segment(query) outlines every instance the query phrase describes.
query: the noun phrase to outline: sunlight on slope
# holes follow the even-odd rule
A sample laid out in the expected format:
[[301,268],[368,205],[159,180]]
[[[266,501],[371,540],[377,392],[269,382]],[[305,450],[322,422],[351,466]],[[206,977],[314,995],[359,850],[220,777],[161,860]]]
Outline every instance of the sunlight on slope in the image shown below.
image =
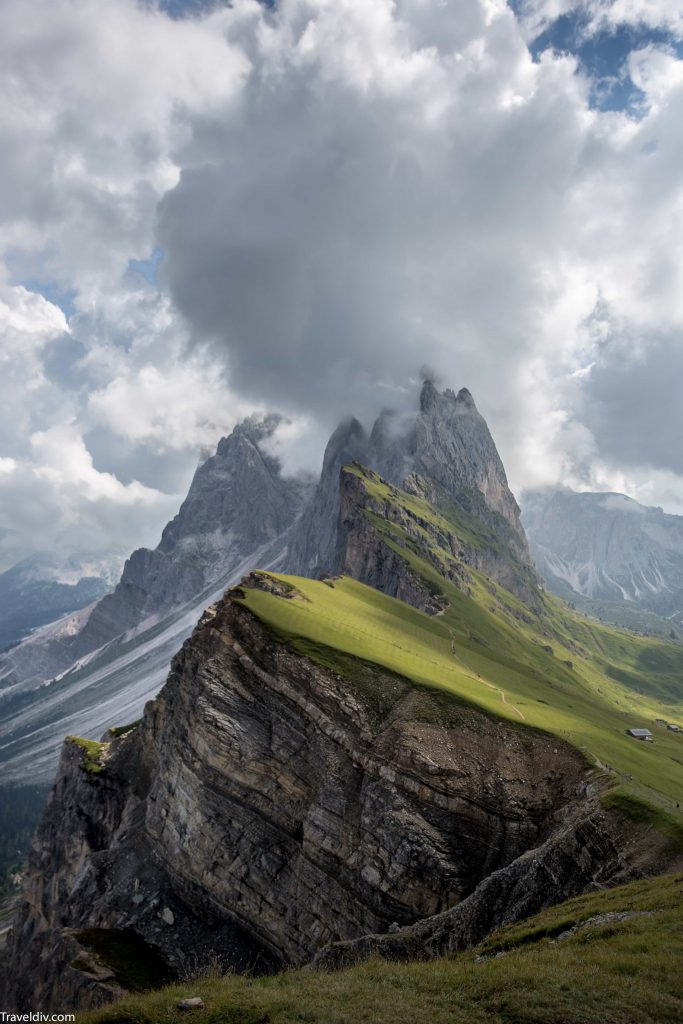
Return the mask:
[[519,723],[519,711],[524,715],[525,723],[557,735],[583,751],[592,762],[612,768],[619,785],[677,815],[683,782],[683,736],[658,731],[654,744],[639,743],[626,735],[625,730],[652,715],[671,711],[654,701],[627,695],[621,687],[615,687],[616,696],[598,692],[597,681],[606,682],[587,656],[573,653],[573,669],[563,664],[556,654],[570,654],[557,648],[552,655],[530,636],[531,627],[516,628],[442,580],[443,591],[452,603],[444,615],[435,618],[346,577],[329,583],[296,577],[276,576],[294,586],[306,600],[285,599],[259,590],[246,590],[244,603],[282,638],[291,641],[298,637],[378,664],[417,683],[443,689],[494,714]]

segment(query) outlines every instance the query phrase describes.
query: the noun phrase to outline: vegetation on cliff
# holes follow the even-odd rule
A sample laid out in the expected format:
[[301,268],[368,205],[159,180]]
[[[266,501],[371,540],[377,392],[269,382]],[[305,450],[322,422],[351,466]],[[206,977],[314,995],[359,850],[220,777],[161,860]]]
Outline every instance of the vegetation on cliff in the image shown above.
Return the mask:
[[82,753],[82,767],[85,772],[90,775],[99,775],[104,769],[104,757],[109,744],[75,736],[68,736],[65,741],[80,749]]

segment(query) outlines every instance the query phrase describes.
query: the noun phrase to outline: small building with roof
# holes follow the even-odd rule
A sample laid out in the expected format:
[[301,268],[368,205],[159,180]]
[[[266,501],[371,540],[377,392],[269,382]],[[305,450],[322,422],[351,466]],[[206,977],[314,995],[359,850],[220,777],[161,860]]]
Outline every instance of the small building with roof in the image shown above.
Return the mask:
[[626,730],[627,734],[633,738],[643,741],[652,741],[653,738],[650,730],[645,728],[634,728]]

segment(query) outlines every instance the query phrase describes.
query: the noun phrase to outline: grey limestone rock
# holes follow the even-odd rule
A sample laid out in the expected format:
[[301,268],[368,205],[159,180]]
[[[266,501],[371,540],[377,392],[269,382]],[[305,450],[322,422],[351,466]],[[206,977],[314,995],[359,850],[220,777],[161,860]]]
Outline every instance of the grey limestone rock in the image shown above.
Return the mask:
[[645,506],[622,494],[612,493],[578,493],[562,489],[548,488],[528,491],[523,495],[523,518],[536,564],[552,589],[569,601],[576,596],[622,605],[626,602],[679,622],[683,621],[683,517],[665,513],[659,508]]
[[[419,480],[420,495],[438,507],[454,505],[484,525],[493,538],[486,566],[481,568],[530,600],[537,585],[531,565],[519,509],[506,481],[505,471],[485,421],[477,410],[470,392],[463,388],[457,395],[449,389],[441,393],[430,380],[425,382],[421,391],[419,411],[412,417],[395,417],[386,412],[377,419],[369,437],[355,419],[339,427],[328,444],[322,475],[312,501],[307,505],[294,529],[286,563],[289,571],[304,575],[339,572],[339,542],[336,532],[339,510],[339,474],[342,467],[355,460],[380,474],[388,483],[413,490]],[[524,563],[526,579],[522,581],[519,573],[509,568],[510,563]]]
[[[65,1006],[65,994],[81,1007],[103,993],[72,968],[74,928],[130,929],[160,952],[170,969],[183,974],[191,950],[198,960],[215,957],[235,969],[305,964],[326,944],[405,925],[451,908],[472,893],[485,877],[542,843],[581,796],[585,765],[577,753],[553,740],[496,719],[359,662],[351,677],[338,676],[277,641],[242,603],[239,587],[205,617],[175,659],[168,682],[136,728],[102,748],[100,772],[89,771],[82,747],[67,741],[55,786],[30,857],[25,901],[14,930],[5,1005],[20,1005],[27,991],[44,1007]],[[269,585],[258,574],[246,586]],[[532,790],[523,782],[533,774],[538,783]]]

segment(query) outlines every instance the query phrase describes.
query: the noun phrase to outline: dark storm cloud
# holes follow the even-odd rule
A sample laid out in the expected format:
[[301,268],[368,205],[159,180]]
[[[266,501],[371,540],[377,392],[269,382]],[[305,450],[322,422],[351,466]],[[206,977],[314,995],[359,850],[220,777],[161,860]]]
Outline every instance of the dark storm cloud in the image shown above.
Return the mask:
[[[187,170],[160,206],[158,236],[166,255],[164,271],[176,303],[198,339],[212,338],[227,354],[232,384],[251,397],[332,417],[396,402],[425,359],[448,381],[480,388],[504,378],[511,384],[515,369],[534,346],[532,305],[538,300],[540,265],[566,227],[559,199],[584,143],[569,70],[518,108],[501,106],[500,89],[523,87],[525,52],[510,12],[501,6],[497,28],[487,32],[478,4],[469,4],[471,38],[459,42],[483,45],[482,56],[461,67],[435,49],[438,24],[420,5],[405,5],[414,19],[401,25],[381,3],[385,16],[375,28],[376,62],[358,70],[363,35],[369,29],[359,8],[343,29],[349,39],[338,42],[333,14],[318,12],[316,35],[296,13],[306,5],[290,4],[277,28],[283,53],[251,52],[253,68],[239,115],[211,124],[208,160]],[[306,32],[314,51],[301,59]]]
[[[468,384],[491,419],[515,481],[549,478],[571,467],[581,480],[590,479],[597,451],[580,432],[565,429],[580,416],[573,379],[594,356],[584,326],[604,303],[614,324],[629,320],[643,347],[656,344],[658,320],[642,310],[657,308],[663,318],[677,317],[679,219],[670,219],[682,189],[675,140],[681,129],[674,101],[680,90],[679,61],[650,47],[633,56],[629,71],[645,98],[639,121],[590,111],[589,90],[572,59],[546,54],[533,64],[509,7],[463,3],[460,17],[414,0],[392,6],[328,5],[291,1],[232,30],[252,61],[239,108],[225,118],[198,122],[190,164],[159,206],[158,236],[166,254],[164,272],[175,302],[197,340],[209,339],[226,360],[233,386],[250,398],[312,415],[327,425],[350,410],[367,418],[381,407],[413,400],[410,384],[426,361],[449,385]],[[612,423],[601,428],[595,410],[590,419],[600,437],[621,433],[617,402],[600,406]]]

